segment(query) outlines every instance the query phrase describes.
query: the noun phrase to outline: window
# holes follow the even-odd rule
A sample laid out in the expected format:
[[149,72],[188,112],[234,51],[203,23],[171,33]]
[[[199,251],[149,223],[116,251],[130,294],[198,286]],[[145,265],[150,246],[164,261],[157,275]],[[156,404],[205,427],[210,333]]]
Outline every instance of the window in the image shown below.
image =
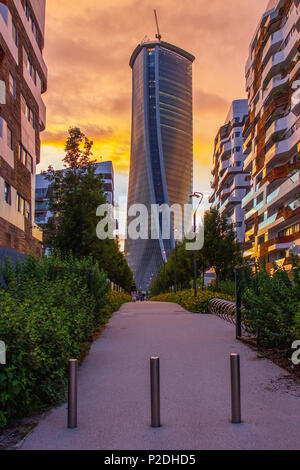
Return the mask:
[[24,165],[25,160],[24,153],[24,149],[22,145],[20,143],[19,145],[19,159]]
[[240,137],[240,132],[236,132],[235,135],[236,138]]
[[30,58],[27,52],[24,49],[24,65],[32,79],[35,85],[37,85],[37,73],[35,67],[34,67]]
[[35,123],[36,125],[35,119],[35,115],[26,101],[23,95],[21,95],[21,109],[23,113],[31,124],[34,129],[35,129]]
[[27,1],[25,3],[25,13],[27,20],[29,23],[32,31],[34,35],[37,42],[38,42],[39,35],[38,34],[38,29],[35,21],[30,7]]
[[18,31],[13,21],[12,24],[12,38],[16,46],[18,47]]
[[28,104],[26,104],[26,116],[28,120],[31,124],[34,129],[35,127],[35,116],[33,112]]
[[31,155],[29,153],[23,146],[20,142],[19,147],[19,159],[29,171],[33,174],[33,159]]
[[5,182],[5,202],[10,205],[11,205],[11,186],[9,184]]
[[9,88],[10,92],[15,99],[16,97],[16,81],[12,74],[10,72],[9,77]]
[[294,225],[283,230],[279,232],[278,233],[278,237],[283,237],[292,235],[299,232],[300,230],[300,223],[298,223]]
[[18,212],[19,212],[24,215],[24,203],[25,201],[19,193],[17,193],[17,208]]
[[17,208],[18,212],[25,216],[27,219],[31,220],[31,204],[24,199],[18,192],[17,195]]
[[13,132],[8,126],[7,128],[7,144],[10,149],[13,150],[14,148],[13,136]]
[[30,122],[31,118],[31,109],[27,103],[26,104],[26,112],[25,114],[29,122]]

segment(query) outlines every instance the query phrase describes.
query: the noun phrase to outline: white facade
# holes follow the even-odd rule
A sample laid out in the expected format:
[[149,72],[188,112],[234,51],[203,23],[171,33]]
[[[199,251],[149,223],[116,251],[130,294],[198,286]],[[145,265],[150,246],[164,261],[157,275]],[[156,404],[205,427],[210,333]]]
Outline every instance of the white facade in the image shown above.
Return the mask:
[[220,214],[226,217],[229,223],[234,224],[237,236],[237,241],[243,243],[245,230],[244,217],[244,211],[241,206],[241,202],[249,186],[249,175],[243,171],[244,158],[243,149],[243,126],[248,114],[248,104],[247,100],[234,100],[231,106],[224,124],[220,129],[215,140],[215,147],[213,159],[213,180],[211,184],[213,191],[210,200],[212,207],[218,210]]
[[[35,222],[38,224],[42,224],[47,223],[48,219],[53,215],[48,209],[48,191],[51,183],[47,180],[43,174],[38,174],[40,175],[36,175],[36,191],[35,198],[36,196],[35,212]],[[114,205],[114,173],[113,164],[110,160],[92,165],[95,167],[95,174],[102,178],[103,184],[103,188],[107,198],[107,203]],[[66,170],[62,170],[63,173]],[[96,213],[96,207],[95,209],[95,215]]]

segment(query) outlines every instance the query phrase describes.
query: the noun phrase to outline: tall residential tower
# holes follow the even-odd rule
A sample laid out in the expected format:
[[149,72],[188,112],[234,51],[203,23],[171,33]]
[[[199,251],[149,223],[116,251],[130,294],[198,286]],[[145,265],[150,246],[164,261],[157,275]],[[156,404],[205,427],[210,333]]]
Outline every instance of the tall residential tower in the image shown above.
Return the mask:
[[220,129],[215,139],[215,143],[213,159],[213,171],[212,169],[213,180],[211,184],[213,191],[210,200],[212,207],[217,209],[221,215],[226,217],[229,223],[234,225],[239,243],[243,243],[245,231],[244,217],[245,213],[241,206],[241,202],[247,191],[250,186],[250,178],[249,174],[243,171],[244,160],[243,149],[243,138],[242,131],[248,115],[248,104],[247,100],[235,100],[232,104],[224,124]]
[[[132,125],[130,173],[129,181],[128,210],[134,204],[144,204],[149,212],[149,226],[151,222],[151,204],[183,205],[188,204],[192,189],[193,165],[193,112],[192,89],[192,64],[195,57],[178,47],[162,41],[139,44],[133,53],[130,62],[133,74]],[[153,279],[174,246],[174,235],[169,239],[162,239],[161,226],[157,226],[158,239],[127,239],[125,245],[125,253],[137,283],[137,287],[144,290],[149,288]],[[126,221],[130,224],[131,219],[129,215]]]
[[46,121],[46,109],[41,96],[46,91],[47,85],[47,69],[43,59],[45,16],[45,0],[0,0],[0,248],[5,247],[12,248],[23,253],[41,254],[40,233],[34,226],[35,184],[36,165],[40,162],[40,131],[44,130]]
[[246,213],[245,218],[246,225],[245,248],[244,257],[252,259],[264,257],[271,268],[274,262],[289,268],[291,264],[291,254],[300,255],[300,203],[299,199],[300,187],[300,121],[299,114],[300,110],[299,93],[297,98],[294,93],[300,85],[300,15],[299,0],[271,0],[258,26],[250,46],[249,56],[246,66],[246,84],[249,100],[249,117],[244,129],[244,151],[246,155],[244,170],[251,174],[251,188],[243,200],[242,205]]

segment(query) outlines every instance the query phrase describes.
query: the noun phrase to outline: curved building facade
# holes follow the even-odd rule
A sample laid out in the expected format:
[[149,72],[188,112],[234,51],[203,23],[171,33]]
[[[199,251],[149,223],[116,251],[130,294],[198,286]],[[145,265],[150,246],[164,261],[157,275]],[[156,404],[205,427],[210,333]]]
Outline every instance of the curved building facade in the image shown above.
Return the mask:
[[[148,239],[133,240],[128,237],[125,243],[125,253],[139,289],[145,290],[149,288],[159,269],[174,246],[174,236],[163,240],[161,230],[161,219],[157,219],[157,239],[151,239],[151,226],[156,223],[151,220],[151,205],[160,205],[187,204],[192,190],[193,166],[193,112],[192,89],[192,64],[195,58],[184,50],[165,42],[151,42],[138,45],[131,57],[130,64],[133,74],[131,157],[128,199],[128,208],[135,204],[142,204],[147,207],[149,216],[149,234]],[[133,218],[127,215],[127,228]]]

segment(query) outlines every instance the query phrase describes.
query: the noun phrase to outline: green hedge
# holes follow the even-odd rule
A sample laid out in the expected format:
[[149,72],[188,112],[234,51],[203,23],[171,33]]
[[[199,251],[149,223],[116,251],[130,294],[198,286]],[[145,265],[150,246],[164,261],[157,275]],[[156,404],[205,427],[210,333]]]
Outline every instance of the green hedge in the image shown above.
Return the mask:
[[[131,297],[110,292],[105,273],[100,272],[98,266],[93,266],[91,260],[76,261],[70,258],[67,262],[55,257],[38,260],[30,256],[23,265],[18,265],[16,271],[12,269],[11,265],[7,264],[3,272],[8,288],[0,292],[0,339],[5,342],[7,350],[7,365],[0,365],[0,427],[5,426],[10,419],[26,416],[35,411],[44,409],[58,403],[65,398],[68,367],[68,359],[73,358],[80,360],[83,346],[92,341],[93,333],[101,324],[105,323],[112,312]],[[94,268],[93,290],[87,280],[85,269]],[[53,276],[53,266],[67,268],[61,270],[57,276]]]
[[242,301],[244,308],[243,313],[246,324],[250,332],[255,336],[259,331],[261,344],[268,348],[290,349],[293,341],[300,339],[300,268],[299,261],[295,259],[292,271],[288,273],[282,268],[276,266],[272,275],[266,271],[265,264],[261,264],[258,269],[257,280],[257,285],[258,293],[251,287],[244,290]]
[[229,295],[210,291],[205,289],[206,290],[199,290],[197,293],[197,297],[194,296],[194,292],[191,290],[180,291],[176,293],[167,293],[156,296],[151,298],[152,301],[167,302],[172,302],[177,303],[188,311],[195,313],[209,313],[208,303],[211,299],[216,297],[221,298],[227,300],[234,301],[233,297]]

